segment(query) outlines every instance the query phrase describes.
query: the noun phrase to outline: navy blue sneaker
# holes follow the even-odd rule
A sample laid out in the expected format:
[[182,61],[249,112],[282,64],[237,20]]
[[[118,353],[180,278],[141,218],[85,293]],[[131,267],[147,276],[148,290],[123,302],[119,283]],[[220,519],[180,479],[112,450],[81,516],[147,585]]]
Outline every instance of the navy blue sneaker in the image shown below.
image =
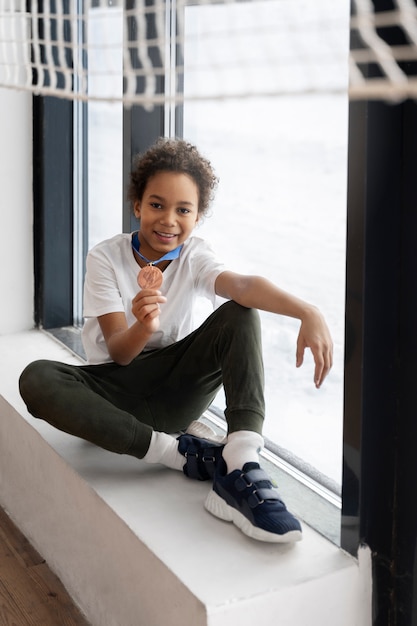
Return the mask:
[[213,478],[217,466],[222,458],[222,453],[224,445],[188,434],[183,434],[178,437],[178,450],[187,459],[183,469],[184,474],[190,478],[203,481]]
[[236,470],[226,475],[226,465],[223,460],[214,477],[213,488],[206,499],[205,508],[216,517],[226,521],[232,522],[245,534],[254,539],[268,542],[285,543],[298,541],[302,539],[302,531],[300,523],[287,509],[282,501],[268,476],[258,463],[250,462],[245,464],[242,470]]

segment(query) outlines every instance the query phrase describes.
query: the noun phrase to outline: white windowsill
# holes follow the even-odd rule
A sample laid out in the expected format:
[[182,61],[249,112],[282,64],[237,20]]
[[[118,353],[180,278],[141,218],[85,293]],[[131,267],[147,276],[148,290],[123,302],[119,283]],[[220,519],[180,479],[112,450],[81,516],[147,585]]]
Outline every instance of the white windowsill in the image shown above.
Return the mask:
[[293,546],[265,544],[249,540],[231,525],[218,520],[205,511],[203,504],[211,485],[189,480],[180,473],[147,465],[131,457],[115,455],[60,432],[28,414],[18,392],[18,376],[27,363],[40,357],[78,363],[78,359],[43,332],[28,331],[0,338],[0,502],[56,572],[93,625],[108,626],[248,626],[253,624],[311,626],[336,623],[340,626],[367,626],[370,622],[370,564],[365,552],[358,562],[304,524],[304,541]]

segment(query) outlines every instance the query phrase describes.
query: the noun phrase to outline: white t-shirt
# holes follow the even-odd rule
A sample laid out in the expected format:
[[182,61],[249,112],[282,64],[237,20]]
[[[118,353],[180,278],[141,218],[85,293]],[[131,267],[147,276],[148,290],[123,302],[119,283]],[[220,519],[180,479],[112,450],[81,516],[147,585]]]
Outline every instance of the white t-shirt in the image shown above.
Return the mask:
[[[97,318],[102,315],[114,312],[124,312],[130,327],[136,320],[131,311],[132,300],[139,290],[137,276],[140,269],[133,255],[131,244],[131,234],[119,234],[95,246],[87,255],[84,291],[84,312],[85,322],[82,333],[83,344],[89,364],[97,364],[111,361]],[[199,295],[208,298],[214,307],[216,302],[215,281],[218,275],[225,270],[224,265],[218,261],[209,245],[202,238],[192,237],[185,242],[178,259],[172,260],[163,273],[164,279],[160,291],[167,298],[167,302],[161,305],[160,329],[155,332],[146,346],[146,350],[164,347],[173,343],[184,337],[194,330],[193,319],[193,311],[195,300]]]

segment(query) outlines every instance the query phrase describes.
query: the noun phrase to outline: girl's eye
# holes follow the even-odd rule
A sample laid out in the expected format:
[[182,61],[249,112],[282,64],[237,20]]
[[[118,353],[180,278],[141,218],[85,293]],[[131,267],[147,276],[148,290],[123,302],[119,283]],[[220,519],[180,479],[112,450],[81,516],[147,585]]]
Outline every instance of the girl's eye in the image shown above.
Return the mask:
[[181,214],[185,215],[191,212],[190,211],[190,210],[186,208],[179,208],[178,210]]
[[162,205],[161,204],[156,202],[152,202],[151,205],[151,207],[157,209],[161,209],[162,207]]

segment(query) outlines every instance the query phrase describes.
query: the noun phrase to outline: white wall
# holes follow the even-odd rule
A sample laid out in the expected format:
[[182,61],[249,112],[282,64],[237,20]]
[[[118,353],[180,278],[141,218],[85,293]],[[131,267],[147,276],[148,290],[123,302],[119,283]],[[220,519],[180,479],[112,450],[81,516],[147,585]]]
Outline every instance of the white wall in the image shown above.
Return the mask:
[[12,333],[31,328],[33,324],[33,248],[32,153],[32,95],[26,92],[0,89],[0,265],[0,293],[2,293],[0,311],[0,335]]

